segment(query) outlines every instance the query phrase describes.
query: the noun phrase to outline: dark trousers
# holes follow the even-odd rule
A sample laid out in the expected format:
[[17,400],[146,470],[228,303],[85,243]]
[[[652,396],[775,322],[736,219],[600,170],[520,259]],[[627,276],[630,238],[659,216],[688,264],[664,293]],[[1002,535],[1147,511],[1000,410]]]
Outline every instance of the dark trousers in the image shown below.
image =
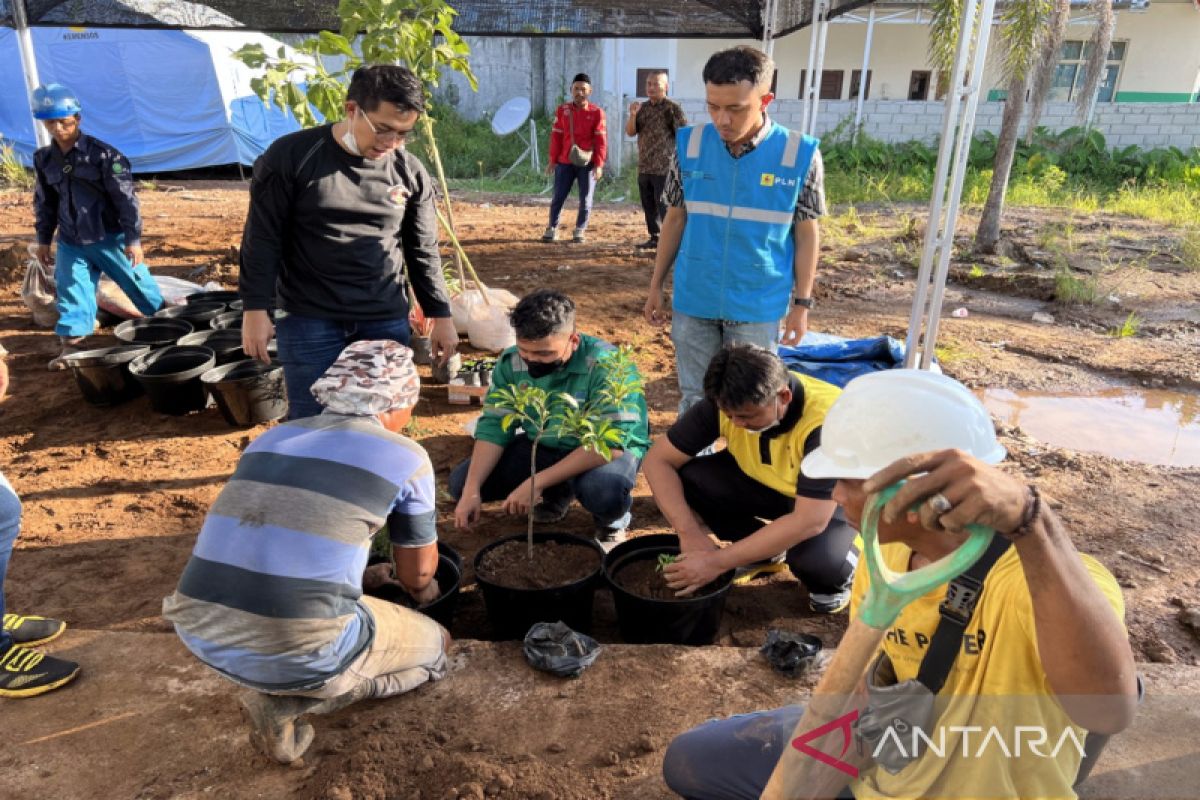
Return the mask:
[[654,175],[639,173],[638,178],[638,190],[648,232],[652,239],[657,239],[660,233],[661,225],[668,209],[662,198],[666,179],[666,175]]
[[[616,527],[623,527],[629,522],[625,518],[632,505],[631,493],[641,461],[629,452],[624,452],[621,456],[540,492],[544,504],[552,508],[566,508],[573,498],[578,498],[582,506],[593,515],[594,523],[599,527],[610,527],[615,523],[623,523]],[[529,477],[532,444],[527,436],[521,435],[506,447],[498,463],[481,487],[481,498],[485,503],[503,500]],[[544,470],[565,458],[573,450],[552,448],[540,445],[537,454],[537,470]],[[453,469],[449,479],[449,491],[456,501],[461,498],[470,464],[469,458]]]
[[[763,520],[771,521],[793,512],[796,497],[783,495],[751,478],[741,471],[732,455],[727,451],[692,459],[679,472],[688,505],[720,539],[735,541],[748,537],[764,526]],[[849,588],[857,559],[857,552],[851,552],[856,532],[847,522],[839,507],[823,532],[794,546],[787,551],[786,560],[793,574],[815,595],[837,594]]]
[[571,164],[556,164],[554,176],[554,183],[549,222],[549,227],[554,228],[558,226],[562,208],[574,184],[578,181],[580,198],[575,227],[582,230],[587,227],[593,203],[594,184],[592,166],[578,167]]

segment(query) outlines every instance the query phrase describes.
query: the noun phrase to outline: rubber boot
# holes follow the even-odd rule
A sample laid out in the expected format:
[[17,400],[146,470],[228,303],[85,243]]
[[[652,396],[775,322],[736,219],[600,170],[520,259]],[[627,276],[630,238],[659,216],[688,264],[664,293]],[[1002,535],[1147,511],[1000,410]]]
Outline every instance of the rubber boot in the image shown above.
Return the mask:
[[67,365],[65,360],[68,355],[84,350],[83,345],[86,337],[71,337],[59,336],[61,351],[58,355],[48,363],[48,369],[53,370],[61,370],[66,369]]
[[250,728],[250,740],[252,745],[263,754],[283,764],[289,764],[301,758],[311,744],[315,735],[313,727],[305,722],[297,723],[297,719],[323,701],[316,698],[269,695],[251,691],[242,695],[240,699],[244,717]]

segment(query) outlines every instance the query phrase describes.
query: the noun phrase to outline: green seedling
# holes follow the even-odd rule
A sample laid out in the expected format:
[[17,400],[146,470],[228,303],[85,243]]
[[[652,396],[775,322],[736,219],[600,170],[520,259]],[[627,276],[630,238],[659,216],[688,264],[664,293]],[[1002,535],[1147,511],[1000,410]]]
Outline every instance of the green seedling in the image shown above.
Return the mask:
[[537,473],[536,462],[538,446],[548,433],[558,440],[565,440],[599,455],[607,462],[612,459],[612,450],[623,448],[626,439],[624,431],[613,422],[613,417],[636,407],[637,398],[643,395],[642,380],[635,363],[632,349],[623,345],[602,355],[597,363],[603,371],[604,379],[600,389],[583,403],[566,392],[551,392],[528,383],[522,383],[497,389],[491,392],[488,401],[490,407],[503,414],[501,425],[506,432],[516,425],[522,428],[532,441],[530,461],[530,496],[527,535],[528,557],[533,560],[533,510],[537,496]]
[[675,563],[679,560],[679,556],[677,555],[665,553],[658,554],[657,561],[656,570],[659,574],[665,572],[666,567],[671,564]]
[[1131,311],[1121,326],[1110,330],[1109,335],[1114,338],[1127,338],[1136,336],[1142,321],[1136,313]]

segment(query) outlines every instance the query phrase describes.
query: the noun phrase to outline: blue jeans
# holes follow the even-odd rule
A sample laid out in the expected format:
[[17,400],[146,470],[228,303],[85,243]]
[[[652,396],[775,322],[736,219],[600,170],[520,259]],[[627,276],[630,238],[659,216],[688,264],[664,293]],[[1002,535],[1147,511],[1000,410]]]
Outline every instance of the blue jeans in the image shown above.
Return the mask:
[[779,335],[779,322],[754,323],[693,317],[677,311],[673,311],[671,337],[675,347],[678,379],[681,396],[679,415],[703,398],[703,379],[711,360],[726,343],[746,343],[758,345],[774,352],[777,348]]
[[557,164],[554,175],[554,183],[549,222],[549,227],[554,228],[558,226],[562,208],[574,184],[578,182],[580,200],[575,225],[576,229],[586,229],[592,208],[594,188],[593,171],[592,166],[578,167],[571,164]]
[[87,336],[93,332],[97,310],[96,290],[101,273],[108,275],[124,292],[142,314],[149,316],[163,306],[163,299],[157,284],[145,264],[132,265],[124,253],[124,234],[111,234],[99,243],[87,245],[73,245],[59,240],[56,252],[55,278],[57,285],[56,307],[60,317],[55,328],[56,334],[67,337]]
[[[628,515],[632,505],[632,493],[641,460],[626,451],[620,457],[542,491],[543,503],[553,508],[565,509],[573,498],[578,498],[582,506],[591,513],[596,527],[618,530],[626,527],[630,521]],[[519,435],[505,449],[492,473],[484,480],[481,490],[481,501],[490,502],[503,500],[529,477],[532,445],[527,436]],[[449,491],[456,501],[461,498],[470,465],[469,458],[454,468],[449,478]],[[537,470],[544,470],[566,457],[573,450],[552,448],[543,445],[538,447]]]
[[[713,719],[677,736],[668,747],[663,761],[663,778],[672,791],[690,800],[758,800],[803,711],[799,704],[777,709],[733,716],[725,719]],[[854,798],[847,789],[838,798]]]
[[311,394],[310,387],[337,359],[344,348],[353,342],[367,340],[393,340],[405,345],[409,344],[410,330],[407,316],[395,319],[362,321],[339,321],[285,314],[275,320],[278,355],[283,367],[289,405],[288,419],[295,419],[315,416],[321,413],[322,407]]
[[[0,620],[5,612],[4,585],[8,566],[15,541],[20,529],[22,510],[21,502],[4,475],[0,472]],[[11,636],[0,629],[0,652],[6,650],[11,643]]]

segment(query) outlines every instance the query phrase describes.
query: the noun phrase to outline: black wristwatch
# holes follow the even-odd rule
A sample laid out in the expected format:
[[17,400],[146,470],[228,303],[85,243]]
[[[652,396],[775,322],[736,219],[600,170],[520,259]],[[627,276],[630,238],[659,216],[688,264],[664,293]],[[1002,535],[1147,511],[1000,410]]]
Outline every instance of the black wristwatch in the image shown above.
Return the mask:
[[792,302],[794,306],[800,306],[809,309],[814,308],[815,303],[812,297],[803,298],[799,297],[794,297]]

